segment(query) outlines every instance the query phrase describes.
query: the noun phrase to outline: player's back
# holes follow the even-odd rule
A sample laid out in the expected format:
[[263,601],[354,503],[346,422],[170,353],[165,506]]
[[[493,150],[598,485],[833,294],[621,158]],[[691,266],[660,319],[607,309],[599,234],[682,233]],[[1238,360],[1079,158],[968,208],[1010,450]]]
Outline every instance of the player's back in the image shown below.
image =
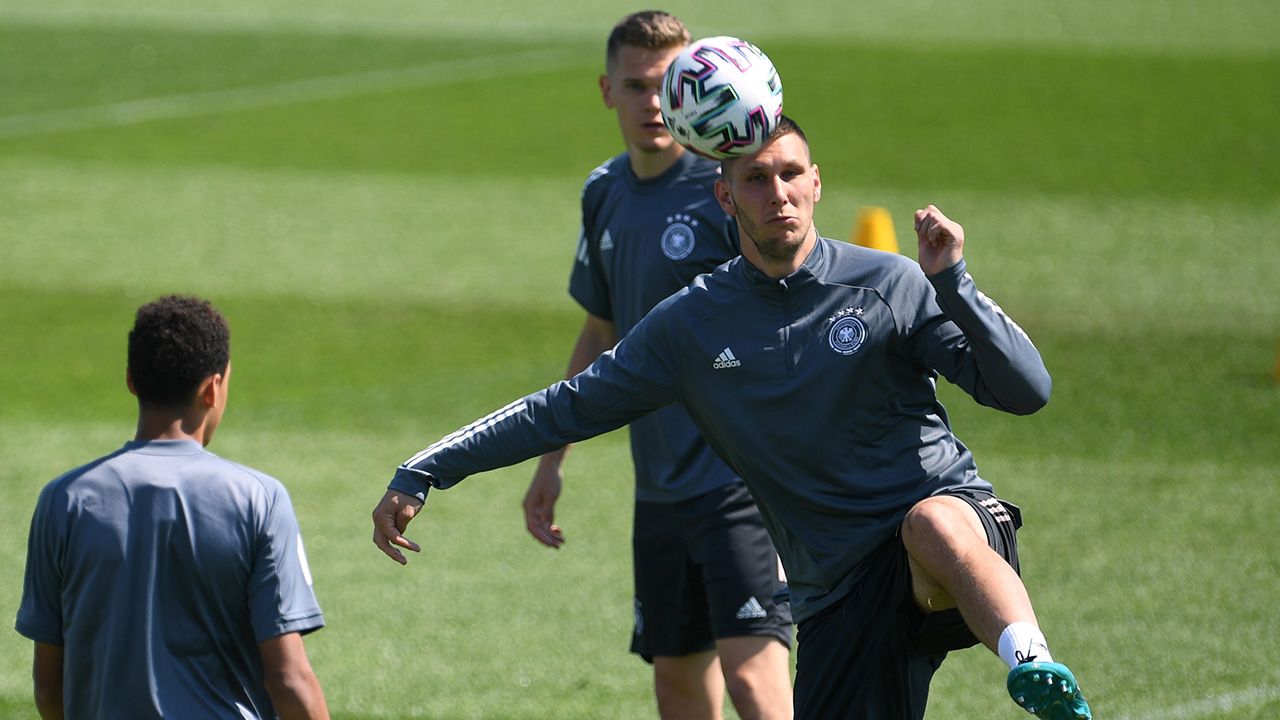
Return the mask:
[[[257,567],[273,503],[288,508],[288,497],[276,480],[217,457],[190,440],[129,443],[121,451],[64,476],[50,485],[35,519],[52,543],[65,543],[51,553],[61,579],[67,717],[127,717],[242,718],[274,715],[265,688],[255,632],[252,597],[268,568]],[[296,531],[276,541],[299,542]]]

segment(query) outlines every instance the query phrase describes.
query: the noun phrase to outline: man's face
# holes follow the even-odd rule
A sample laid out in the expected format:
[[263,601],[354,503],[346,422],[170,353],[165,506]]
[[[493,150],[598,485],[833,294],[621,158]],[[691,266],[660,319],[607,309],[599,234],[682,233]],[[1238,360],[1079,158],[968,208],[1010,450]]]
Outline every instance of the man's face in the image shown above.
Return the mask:
[[599,81],[605,105],[615,110],[625,145],[631,153],[658,153],[669,149],[676,144],[663,124],[660,110],[659,93],[663,76],[667,67],[683,48],[677,47],[653,50],[624,45],[619,48],[609,73],[601,76]]
[[729,162],[726,176],[717,181],[715,191],[722,208],[737,220],[741,232],[751,241],[752,248],[743,243],[743,254],[750,260],[762,260],[769,265],[792,263],[800,251],[813,241],[816,234],[813,227],[814,206],[820,198],[821,184],[817,166],[812,163],[806,143],[797,134],[785,134],[769,142],[757,153]]

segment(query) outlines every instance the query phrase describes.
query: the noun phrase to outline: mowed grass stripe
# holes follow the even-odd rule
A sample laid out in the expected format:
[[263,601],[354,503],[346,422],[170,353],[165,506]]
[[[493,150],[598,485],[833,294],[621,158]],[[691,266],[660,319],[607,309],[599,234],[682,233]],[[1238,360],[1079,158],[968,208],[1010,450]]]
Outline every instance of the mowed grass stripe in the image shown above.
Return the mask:
[[[1118,4],[1107,0],[1050,0],[1033,4],[1014,0],[979,0],[953,5],[914,1],[850,6],[837,0],[807,2],[802,13],[747,12],[733,0],[709,0],[670,8],[688,24],[694,35],[735,34],[763,44],[776,38],[836,40],[852,44],[906,40],[945,45],[1061,47],[1079,53],[1102,52],[1193,54],[1263,54],[1277,51],[1275,27],[1280,16],[1269,0],[1236,0],[1231,2],[1136,0]],[[586,0],[572,0],[522,7],[503,0],[485,0],[463,4],[417,3],[383,0],[362,3],[277,0],[259,3],[229,2],[196,10],[159,7],[141,0],[114,0],[107,4],[81,0],[13,0],[0,10],[0,22],[31,25],[146,26],[168,31],[249,31],[267,34],[348,34],[353,32],[388,37],[416,36],[425,39],[452,37],[518,39],[532,37],[596,41],[632,6]]]
[[[380,560],[368,540],[367,511],[403,448],[405,425],[382,437],[374,432],[256,430],[242,405],[229,416],[215,451],[262,467],[288,482],[298,507],[331,627],[312,638],[316,663],[347,709],[367,711],[351,717],[389,717],[398,704],[446,717],[510,717],[512,702],[524,697],[530,717],[549,717],[572,706],[571,718],[599,716],[590,700],[634,686],[638,712],[648,713],[642,674],[619,646],[627,630],[627,504],[626,451],[620,437],[579,447],[567,469],[568,488],[560,516],[573,542],[569,552],[548,553],[524,536],[517,509],[531,466],[480,475],[436,495],[411,534],[428,549],[406,570]],[[1201,629],[1224,614],[1246,629],[1271,617],[1268,589],[1278,580],[1266,547],[1248,541],[1258,530],[1230,520],[1247,487],[1213,491],[1202,471],[1172,462],[1095,462],[1062,456],[1027,460],[1006,457],[999,448],[978,448],[1000,489],[1025,508],[1024,570],[1057,653],[1075,660],[1103,709],[1128,709],[1131,717],[1165,718],[1158,703],[1148,715],[1138,712],[1151,698],[1220,696],[1280,679],[1259,676],[1258,667],[1275,667],[1277,648],[1259,647],[1249,668],[1235,663],[1235,636],[1228,631],[1205,636]],[[75,422],[5,434],[6,453],[24,458],[7,470],[0,494],[15,507],[30,503],[47,464],[115,447],[129,428],[124,419],[90,426]],[[1000,692],[1001,664],[984,650],[976,649],[952,656],[940,671],[931,717],[1019,717]],[[411,687],[390,692],[370,676],[369,659],[407,662],[419,678],[452,678],[425,696]],[[405,656],[384,631],[388,606],[414,625],[414,650]],[[25,524],[15,522],[0,541],[17,572]],[[1135,680],[1129,672],[1134,657],[1162,657],[1161,671]],[[1254,570],[1223,575],[1208,589],[1197,580],[1223,564]],[[1280,509],[1264,501],[1249,511],[1258,520]],[[569,629],[548,620],[566,611],[575,617]],[[1263,481],[1265,470],[1237,475],[1244,484]],[[27,680],[26,667],[14,664],[13,687]],[[8,636],[0,648],[24,651],[19,637]],[[1221,542],[1203,542],[1211,518]],[[368,588],[378,588],[377,609],[367,606]],[[1153,534],[1142,528],[1157,518],[1166,530]],[[513,640],[516,636],[544,643],[535,650]],[[1247,710],[1250,694],[1243,693],[1232,707]],[[1152,484],[1165,485],[1166,492],[1149,501]],[[1123,477],[1127,492],[1108,493]],[[20,486],[7,478],[24,472]]]
[[[577,309],[564,292],[576,242],[582,173],[553,178],[380,175],[228,167],[156,168],[17,159],[0,162],[0,190],[8,204],[0,225],[6,239],[0,282],[15,287],[98,290],[187,287],[209,293],[360,299],[392,296],[400,303],[435,303],[445,313],[470,303],[521,306],[531,303]],[[911,211],[933,201],[965,225],[970,237],[965,251],[980,286],[1038,340],[1043,332],[1071,332],[1122,343],[1134,325],[1266,339],[1280,323],[1280,305],[1272,302],[1271,279],[1280,276],[1280,246],[1260,241],[1280,220],[1280,202],[1253,204],[1232,199],[1115,198],[1100,206],[1092,197],[1024,193],[1015,195],[925,187],[907,191],[828,181],[816,223],[823,235],[847,239],[860,205],[889,207],[905,254],[914,255]],[[579,150],[583,167],[592,167],[612,149]]]
[[[1031,191],[1096,197],[1243,198],[1265,203],[1280,195],[1279,91],[1280,55],[1256,58],[1142,57],[1021,48],[965,48],[893,44],[840,44],[777,40],[769,50],[787,85],[787,111],[806,125],[828,184],[917,189],[922,183],[1019,195]],[[0,139],[0,153],[35,157],[101,160],[120,164],[273,166],[335,171],[545,176],[581,175],[605,154],[579,155],[577,148],[598,146],[612,152],[618,146],[594,83],[599,51],[566,47],[562,67],[521,74],[519,82],[495,80],[448,84],[253,109],[211,119],[205,115],[123,126]],[[332,56],[368,61],[387,51],[399,59],[361,72],[422,65],[424,52],[403,40],[370,50],[367,37],[283,37],[299,54],[287,61],[285,47],[263,49],[264,37],[193,34],[184,38],[152,39],[165,63],[144,71],[120,66],[133,41],[100,29],[90,43],[47,31],[45,47],[12,34],[14,62],[0,65],[0,82],[13,89],[5,103],[39,113],[73,105],[69,98],[51,108],[39,99],[45,91],[26,69],[59,63],[52,50],[68,43],[89,67],[71,78],[92,93],[114,88],[120,97],[100,97],[92,106],[174,94],[179,78],[190,78],[214,94],[230,90],[215,79],[253,77],[253,63],[265,62],[263,72],[285,76],[276,85],[317,75],[307,67],[332,63]],[[498,58],[513,49],[495,40],[489,47]],[[200,56],[181,52],[184,41],[203,49]],[[456,50],[474,53],[487,46],[457,44]],[[251,48],[240,58],[226,48]]]
[[455,313],[471,305],[577,308],[565,291],[579,233],[577,211],[583,175],[531,182],[511,177],[428,177],[225,167],[157,168],[28,160],[0,162],[0,193],[7,201],[0,225],[5,242],[0,285],[58,294],[66,289],[128,292],[132,298],[154,291],[188,289],[222,297],[240,295],[327,299],[378,299],[394,304],[427,301],[442,313]]
[[[1224,692],[1178,704],[1137,710],[1115,716],[1115,720],[1203,720],[1207,718],[1228,717],[1237,717],[1241,713],[1258,709],[1280,698],[1280,688],[1260,685],[1248,689]],[[1251,716],[1261,718],[1275,717],[1269,714]]]
[[460,84],[543,73],[574,64],[577,55],[563,50],[547,49],[431,63],[407,68],[395,68],[314,78],[283,83],[147,98],[116,103],[0,117],[0,138],[14,138],[106,127],[118,127],[160,120],[169,120],[282,106],[453,84]]

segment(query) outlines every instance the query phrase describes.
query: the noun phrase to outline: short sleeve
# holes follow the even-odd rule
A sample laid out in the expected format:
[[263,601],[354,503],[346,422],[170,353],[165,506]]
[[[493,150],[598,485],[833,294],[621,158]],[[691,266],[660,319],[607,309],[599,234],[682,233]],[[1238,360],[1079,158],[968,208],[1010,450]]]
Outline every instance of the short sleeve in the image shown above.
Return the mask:
[[17,632],[31,640],[52,645],[63,646],[62,595],[62,576],[59,558],[61,553],[60,540],[60,524],[56,522],[51,511],[55,495],[52,485],[42,492],[32,517],[28,543],[22,596],[15,625]]
[[312,578],[298,524],[289,496],[282,486],[278,486],[257,526],[258,534],[248,593],[251,622],[256,642],[292,632],[306,633],[324,626],[323,617],[313,591]]
[[607,175],[607,164],[592,173],[584,185],[581,200],[581,226],[568,288],[569,293],[588,313],[613,322],[613,311],[608,282],[602,259],[599,232],[596,221],[601,201],[601,179]]

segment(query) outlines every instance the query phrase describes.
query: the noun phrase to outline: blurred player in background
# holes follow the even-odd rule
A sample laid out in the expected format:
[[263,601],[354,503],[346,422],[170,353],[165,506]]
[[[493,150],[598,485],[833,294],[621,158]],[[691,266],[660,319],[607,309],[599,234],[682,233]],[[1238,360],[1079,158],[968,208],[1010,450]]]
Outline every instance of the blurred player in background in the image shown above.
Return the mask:
[[128,337],[127,383],[139,406],[135,439],[113,453],[62,475],[43,488],[32,519],[23,593],[15,629],[35,642],[33,673],[37,708],[43,718],[275,718],[316,720],[329,717],[323,692],[308,660],[301,636],[323,626],[292,505],[284,487],[275,479],[205,451],[225,411],[230,371],[230,332],[225,320],[206,300],[169,295],[140,308]]
[[[683,408],[674,404],[630,425],[636,487],[633,536],[635,621],[631,650],[653,664],[658,709],[663,718],[720,718],[725,688],[742,718],[788,718],[791,714],[789,655],[791,620],[788,604],[773,599],[781,588],[778,559],[759,513],[743,483],[704,442]],[[645,11],[626,16],[614,28],[607,41],[606,72],[598,78],[604,104],[615,112],[626,151],[592,171],[582,193],[582,228],[568,290],[587,313],[570,359],[567,376],[574,376],[611,347],[655,305],[693,279],[740,254],[731,222],[717,204],[711,188],[719,173],[719,164],[694,156],[671,138],[660,115],[658,93],[666,66],[689,43],[690,33],[677,18],[662,11]],[[553,515],[562,485],[563,449],[542,457],[523,504],[528,530],[539,541],[556,549],[565,541]]]

